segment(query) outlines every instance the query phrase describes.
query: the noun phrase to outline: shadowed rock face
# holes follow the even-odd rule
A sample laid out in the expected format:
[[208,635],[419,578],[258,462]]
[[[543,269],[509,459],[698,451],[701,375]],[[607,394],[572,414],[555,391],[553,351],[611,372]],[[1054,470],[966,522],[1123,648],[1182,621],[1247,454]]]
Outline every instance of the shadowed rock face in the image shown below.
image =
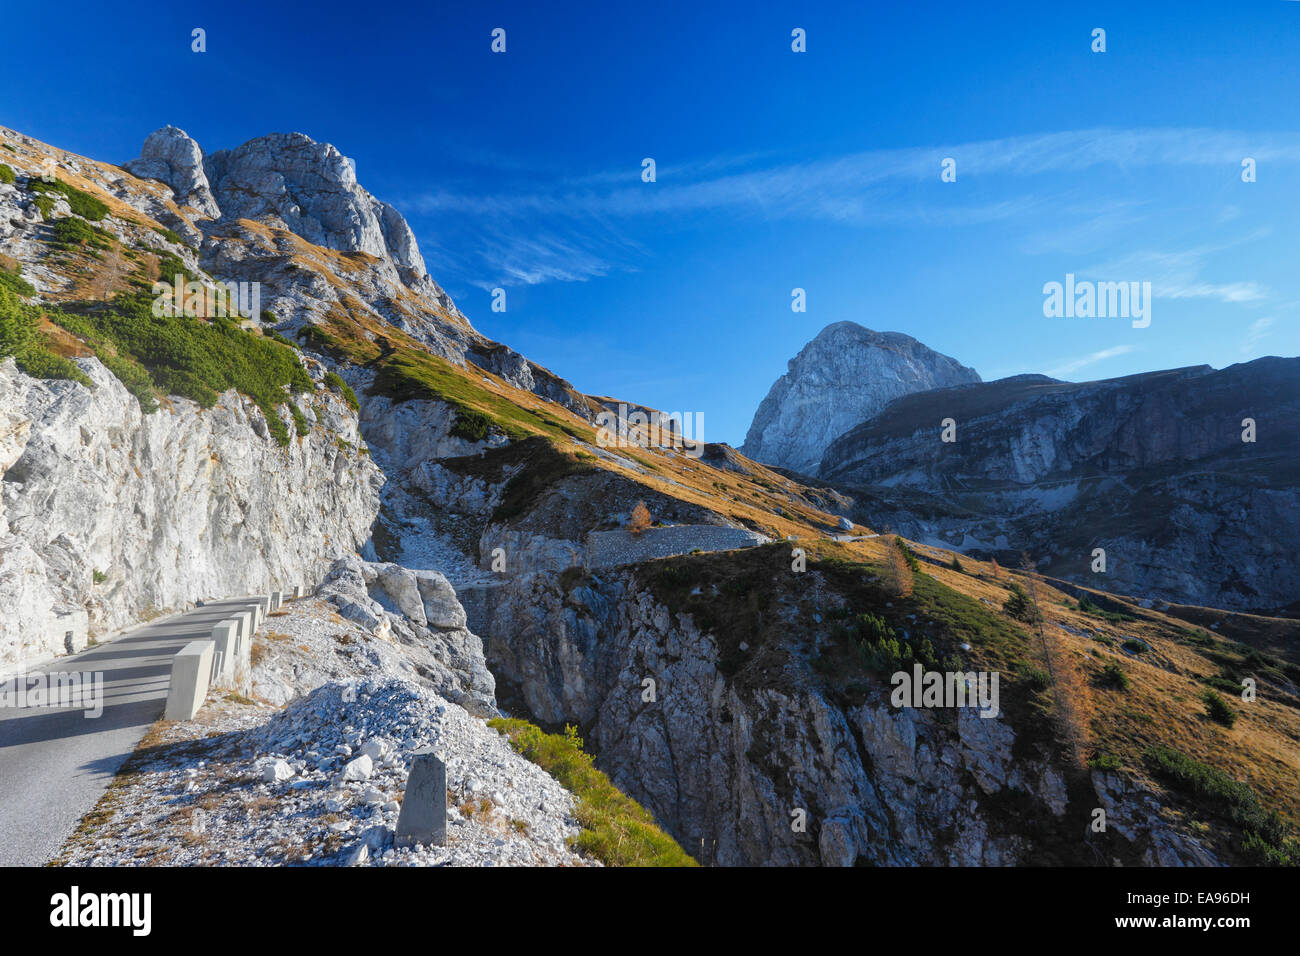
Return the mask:
[[826,327],[788,363],[788,372],[776,381],[759,407],[740,451],[754,460],[815,476],[824,451],[835,438],[882,410],[890,401],[913,392],[981,381],[975,371],[901,333],[872,331],[852,322],[839,322]]
[[[934,709],[891,707],[884,686],[864,687],[861,697],[830,690],[798,648],[814,604],[825,610],[839,600],[817,571],[793,587],[785,576],[765,584],[783,595],[772,607],[771,631],[748,632],[734,659],[726,641],[662,602],[645,582],[653,573],[632,568],[591,574],[568,584],[553,574],[529,574],[481,592],[467,607],[471,625],[486,640],[486,654],[508,707],[519,707],[547,726],[575,724],[614,783],[652,811],[657,821],[705,865],[1011,865],[1033,861],[1080,865],[1095,861],[1086,841],[1078,841],[1074,806],[1064,774],[1032,738],[1035,729],[1005,712],[986,720],[967,707],[946,715]],[[1089,807],[1101,802],[1116,819],[1140,821],[1113,844],[1113,853],[1145,865],[1214,865],[1217,859],[1196,840],[1176,833],[1151,807],[1151,794],[1122,778],[1096,773],[1074,786]],[[791,829],[791,808],[803,808],[812,824],[803,835]],[[643,678],[654,675],[656,701],[645,699]]]
[[[906,396],[833,442],[820,463],[820,474],[830,482],[860,490],[858,517],[920,539],[976,551],[1028,549],[1046,571],[1111,590],[1234,609],[1279,610],[1300,600],[1300,570],[1294,548],[1300,529],[1300,359],[1265,358],[1217,371],[1201,366],[1078,384],[1027,376]],[[1091,572],[1091,552],[1097,546],[1107,550],[1106,576]],[[948,416],[956,420],[956,443],[940,442],[940,421]],[[1243,419],[1256,421],[1256,442],[1243,442]]]

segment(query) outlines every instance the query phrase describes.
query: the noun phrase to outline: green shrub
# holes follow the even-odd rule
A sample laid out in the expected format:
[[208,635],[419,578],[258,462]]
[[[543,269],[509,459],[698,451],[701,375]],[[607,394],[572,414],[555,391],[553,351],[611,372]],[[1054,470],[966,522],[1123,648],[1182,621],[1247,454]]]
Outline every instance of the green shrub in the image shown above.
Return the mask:
[[168,228],[160,226],[154,226],[154,231],[172,243],[179,245],[185,245],[184,238],[174,231]]
[[1203,701],[1206,705],[1206,712],[1209,717],[1219,723],[1229,728],[1234,726],[1238,715],[1219,694],[1207,688],[1201,695]]
[[1115,623],[1138,619],[1133,615],[1122,612],[1105,610],[1085,595],[1079,599],[1078,610],[1084,613]]
[[[153,389],[192,399],[204,407],[212,407],[220,393],[233,388],[252,399],[265,415],[271,433],[282,446],[289,443],[288,431],[275,409],[289,401],[290,395],[314,390],[314,384],[292,349],[243,329],[227,317],[207,321],[185,316],[165,317],[152,315],[153,298],[145,292],[115,298],[110,310],[84,314],[51,313],[50,319],[89,343],[106,366],[136,395],[146,413],[157,409]],[[290,405],[299,435],[308,433],[306,419]]]
[[304,414],[298,406],[294,402],[289,402],[288,406],[297,434],[301,437],[307,437],[310,433],[310,426]]
[[1149,650],[1149,646],[1144,642],[1135,638],[1129,638],[1124,640],[1121,646],[1125,649],[1133,653],[1140,654]]
[[92,573],[92,579],[94,584],[98,585],[104,583],[107,579],[107,575],[98,569],[94,569]]
[[1126,691],[1130,688],[1130,681],[1124,668],[1116,661],[1111,660],[1105,665],[1096,680],[1097,686]]
[[48,196],[61,195],[66,199],[73,214],[95,222],[101,221],[108,215],[109,207],[99,199],[60,180],[46,182],[38,177],[33,176],[28,182],[28,191]]
[[1241,693],[1242,689],[1241,683],[1223,675],[1219,674],[1200,677],[1201,682],[1219,690],[1235,696]]
[[1010,587],[1010,594],[1004,603],[1002,610],[1009,616],[1026,623],[1035,624],[1038,620],[1038,614],[1023,587],[1017,582],[1011,582]]
[[1088,766],[1091,768],[1104,771],[1117,771],[1121,769],[1121,763],[1118,757],[1112,754],[1106,753],[1098,753],[1088,760]]
[[174,283],[177,275],[181,275],[183,282],[196,281],[197,277],[192,273],[179,256],[168,250],[155,252],[158,261],[159,275],[159,281],[169,284]]
[[14,184],[16,180],[15,174],[12,168],[6,164],[0,163],[0,183],[9,184]]
[[1169,747],[1157,744],[1143,752],[1146,763],[1156,777],[1200,802],[1205,809],[1228,819],[1244,831],[1241,849],[1256,862],[1267,865],[1300,865],[1300,847],[1291,836],[1291,828],[1276,811],[1268,811],[1260,804],[1258,796],[1249,785],[1235,780],[1219,770]]
[[476,442],[485,440],[489,436],[492,424],[491,420],[487,416],[476,410],[462,407],[456,410],[455,422],[450,430],[451,434],[467,440]]
[[659,572],[658,576],[661,583],[669,587],[683,587],[693,582],[693,576],[689,568],[681,565],[665,565]]
[[30,376],[46,379],[63,379],[76,381],[88,387],[92,385],[91,380],[70,360],[54,353],[50,348],[49,342],[39,331],[40,311],[34,307],[20,302],[13,288],[5,282],[0,282],[0,360],[12,356],[20,369]]
[[497,718],[487,724],[508,738],[513,749],[551,775],[575,797],[575,816],[582,830],[574,842],[577,848],[610,866],[655,866],[688,867],[697,865],[670,836],[660,829],[649,812],[615,787],[604,773],[594,767],[592,757],[583,751],[583,742],[574,727],[566,726],[564,734],[546,734],[537,727],[522,720]]
[[327,387],[341,394],[345,401],[354,411],[359,410],[359,401],[353,389],[335,372],[331,371],[325,375],[324,382]]
[[36,288],[21,277],[21,265],[15,271],[9,272],[0,266],[0,286],[6,287],[21,297],[30,297],[36,294]]
[[913,572],[919,571],[919,563],[915,554],[900,537],[895,536],[894,541],[895,545],[903,555],[909,569]]
[[52,226],[53,236],[51,245],[58,249],[67,250],[83,246],[99,249],[107,248],[109,235],[99,228],[89,225],[85,220],[74,217],[66,217],[56,221]]
[[1045,689],[1050,686],[1051,682],[1050,674],[1045,670],[1036,666],[1028,664],[1022,664],[1018,669],[1018,673],[1030,689],[1036,691]]

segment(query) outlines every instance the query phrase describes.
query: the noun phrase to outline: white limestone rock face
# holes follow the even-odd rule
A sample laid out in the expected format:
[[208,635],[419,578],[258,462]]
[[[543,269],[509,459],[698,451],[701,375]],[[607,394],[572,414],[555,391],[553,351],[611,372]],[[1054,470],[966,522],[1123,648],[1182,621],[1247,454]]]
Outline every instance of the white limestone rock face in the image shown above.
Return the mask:
[[[412,570],[396,564],[366,562],[351,554],[335,561],[317,595],[337,608],[338,615],[385,641],[400,647],[403,662],[383,670],[390,674],[412,669],[441,695],[476,714],[491,715],[496,713],[495,680],[487,667],[482,640],[466,627],[467,616],[449,582],[438,570]],[[379,662],[391,656],[372,645],[368,657]],[[300,690],[304,684],[301,673],[294,682]],[[328,659],[329,653],[316,656]]]
[[977,373],[904,334],[892,332],[876,332],[849,321],[828,325],[788,363],[788,371],[776,381],[757,410],[740,452],[757,461],[816,476],[823,452],[835,438],[884,409],[893,399],[915,392],[980,381]]
[[3,509],[0,513],[0,668],[84,647],[86,635],[103,636],[140,619],[204,601],[322,578],[335,558],[362,546],[377,513],[382,475],[370,459],[338,443],[358,444],[355,414],[327,389],[298,401],[314,417],[344,427],[339,433],[318,425],[284,449],[274,441],[260,409],[234,391],[225,393],[211,410],[174,396],[160,411],[146,416],[122,383],[94,358],[77,361],[96,386],[93,390],[72,382],[35,380],[18,371],[11,358],[0,365],[0,463]]
[[216,151],[203,162],[224,217],[257,219],[270,215],[278,216],[291,231],[314,244],[335,250],[364,252],[393,262],[403,274],[404,282],[414,287],[428,272],[408,224],[392,207],[375,199],[358,184],[354,164],[331,144],[317,143],[302,133],[271,134],[250,141],[234,149]]
[[203,153],[197,142],[180,128],[168,126],[155,131],[146,139],[139,158],[124,164],[123,168],[137,177],[157,180],[171,187],[178,205],[191,207],[202,219],[217,219],[220,215],[220,209],[212,193],[203,165]]

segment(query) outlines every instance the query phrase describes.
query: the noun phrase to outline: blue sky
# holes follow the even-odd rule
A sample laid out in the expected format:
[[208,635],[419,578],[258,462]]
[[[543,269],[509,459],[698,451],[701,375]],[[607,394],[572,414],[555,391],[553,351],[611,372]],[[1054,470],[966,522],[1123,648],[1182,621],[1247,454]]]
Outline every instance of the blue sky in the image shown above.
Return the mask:
[[[1300,354],[1300,1],[1017,4],[695,3],[231,4],[61,2],[56,19],[35,3],[6,9],[0,45],[0,123],[74,151],[117,163],[135,156],[149,131],[172,122],[212,151],[273,131],[299,130],[355,158],[361,184],[408,215],[432,273],[479,328],[592,392],[626,397],[672,411],[704,413],[704,438],[740,444],[756,406],[792,356],[827,323],[843,320],[908,333],[990,378],[1034,370],[1077,381],[1201,363],[1218,367],[1262,356]],[[1042,286],[1069,273],[1082,279],[1151,282],[1155,296],[1147,329],[1116,318],[1044,318]],[[208,52],[190,52],[191,28],[207,30]],[[490,288],[507,289],[507,312],[490,311]],[[656,159],[657,183],[641,182],[642,158]],[[957,182],[940,182],[943,158],[957,160]],[[1241,182],[1242,158],[1257,160],[1257,182]],[[792,288],[806,289],[807,312],[790,311]],[[489,50],[494,27],[506,29],[506,54]],[[806,30],[807,53],[790,51],[793,28]],[[1095,27],[1106,29],[1106,53],[1090,51]]]

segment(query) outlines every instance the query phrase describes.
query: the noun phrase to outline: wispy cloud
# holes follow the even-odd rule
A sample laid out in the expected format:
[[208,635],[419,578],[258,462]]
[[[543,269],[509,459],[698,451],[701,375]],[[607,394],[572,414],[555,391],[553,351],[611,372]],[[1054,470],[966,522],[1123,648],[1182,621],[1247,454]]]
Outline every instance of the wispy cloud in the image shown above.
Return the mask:
[[1274,324],[1276,320],[1272,315],[1256,319],[1249,327],[1245,338],[1240,347],[1240,351],[1245,354],[1255,351],[1259,343],[1267,334],[1269,330]]
[[1130,353],[1137,348],[1133,345],[1121,345],[1097,351],[1084,356],[1076,358],[1048,371],[1047,375],[1056,376],[1068,376],[1082,369],[1114,357]]
[[[1206,129],[1133,129],[1096,128],[953,144],[868,151],[808,161],[783,160],[768,152],[714,157],[659,165],[656,183],[641,183],[640,156],[623,167],[565,175],[537,171],[513,175],[502,157],[488,156],[506,184],[490,192],[443,187],[406,199],[402,207],[430,216],[467,219],[482,237],[468,271],[492,263],[490,281],[571,281],[634,266],[627,234],[646,220],[670,218],[688,224],[697,216],[818,221],[845,226],[961,227],[1029,217],[1059,202],[1074,173],[1099,166],[1130,173],[1143,168],[1217,166],[1234,171],[1244,155],[1262,162],[1300,163],[1300,135],[1254,134]],[[1076,230],[1075,239],[1101,239],[1136,219],[1138,203],[1120,201],[1099,212],[1082,205],[1059,228]],[[1206,284],[1194,274],[1169,279],[1168,297],[1214,297],[1235,303],[1264,294],[1247,283]],[[956,158],[959,182],[1015,189],[1006,199],[990,195],[988,190],[936,194],[933,190],[943,157]],[[1039,247],[1060,246],[1071,238],[1043,235]],[[619,247],[618,256],[606,245],[590,246],[592,239]]]
[[1079,270],[1080,274],[1107,280],[1151,281],[1153,297],[1167,299],[1211,299],[1230,304],[1247,304],[1267,301],[1270,290],[1254,281],[1244,280],[1218,282],[1207,279],[1202,275],[1209,263],[1222,259],[1225,252],[1237,247],[1264,240],[1270,236],[1271,228],[1261,228],[1213,243],[1201,244],[1178,250],[1142,250]]

